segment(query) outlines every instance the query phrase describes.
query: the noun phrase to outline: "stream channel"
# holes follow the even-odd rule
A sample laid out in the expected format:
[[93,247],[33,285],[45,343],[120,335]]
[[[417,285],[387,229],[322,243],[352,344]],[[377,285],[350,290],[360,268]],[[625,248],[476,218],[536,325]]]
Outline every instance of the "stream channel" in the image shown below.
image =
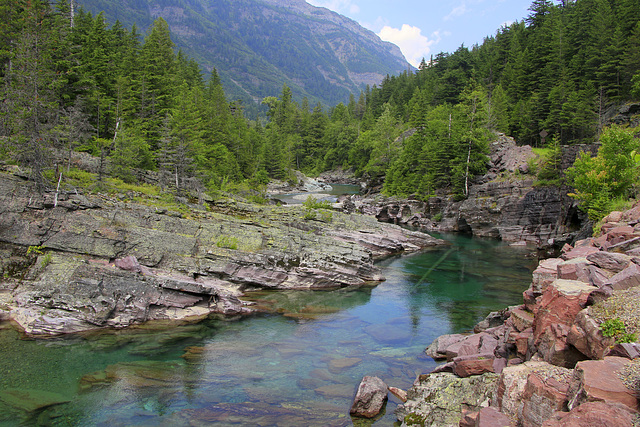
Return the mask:
[[7,324],[0,325],[0,426],[31,425],[89,426],[279,425],[284,426],[394,425],[397,399],[391,395],[384,415],[374,421],[353,420],[348,413],[357,386],[364,375],[377,375],[389,385],[408,390],[417,374],[428,372],[437,364],[423,350],[440,334],[466,332],[490,312],[520,303],[535,264],[530,248],[512,247],[503,242],[458,235],[442,235],[453,245],[420,253],[387,259],[379,263],[387,280],[376,287],[334,291],[264,292],[249,296],[269,312],[234,321],[210,320],[197,324],[158,330],[137,329],[42,340],[25,340]]

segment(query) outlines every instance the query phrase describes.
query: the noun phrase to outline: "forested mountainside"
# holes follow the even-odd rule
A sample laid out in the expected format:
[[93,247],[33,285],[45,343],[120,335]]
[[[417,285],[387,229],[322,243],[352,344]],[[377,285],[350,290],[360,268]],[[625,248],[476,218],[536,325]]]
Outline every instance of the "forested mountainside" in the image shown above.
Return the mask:
[[[2,74],[0,114],[0,159],[29,167],[33,178],[48,186],[61,179],[54,172],[52,152],[85,151],[100,157],[100,174],[82,178],[93,185],[103,185],[105,172],[125,181],[136,182],[136,170],[159,170],[163,185],[179,193],[187,186],[228,190],[234,186],[260,186],[271,178],[288,179],[295,168],[311,174],[339,167],[350,168],[372,182],[379,182],[386,194],[413,195],[424,200],[439,190],[464,198],[475,176],[485,173],[487,145],[495,131],[514,136],[518,142],[541,146],[540,132],[547,131],[548,163],[540,169],[540,178],[552,183],[557,177],[558,145],[596,140],[610,108],[640,97],[640,0],[580,0],[556,6],[551,1],[535,0],[525,21],[506,26],[480,44],[430,58],[418,70],[385,77],[384,82],[328,109],[305,98],[296,103],[294,90],[287,83],[262,101],[268,108],[268,124],[246,119],[241,103],[227,101],[220,76],[216,71],[205,77],[195,60],[176,50],[167,21],[158,17],[144,36],[117,22],[110,27],[102,14],[72,13],[69,3],[63,0],[53,6],[42,0],[11,0],[1,5],[6,25],[0,27]],[[588,164],[579,173],[605,168],[588,186],[605,191],[605,198],[624,196],[631,188],[607,187],[607,165],[622,164],[628,169],[635,162],[633,142],[614,133],[614,140],[625,140],[624,162]],[[72,178],[74,171],[68,168],[63,184]]]
[[326,9],[314,7],[302,0],[165,0],[161,1],[141,0],[79,0],[78,5],[95,14],[104,11],[106,22],[113,23],[117,20],[128,29],[135,23],[143,34],[159,16],[169,23],[172,39],[178,48],[195,60],[208,72],[216,68],[230,99],[241,99],[252,112],[264,97],[279,93],[283,84],[288,84],[298,101],[307,96],[312,104],[322,102],[325,106],[347,101],[350,93],[357,93],[368,85],[379,84],[386,74],[395,75],[410,67],[397,46],[380,40],[378,36],[351,20]]

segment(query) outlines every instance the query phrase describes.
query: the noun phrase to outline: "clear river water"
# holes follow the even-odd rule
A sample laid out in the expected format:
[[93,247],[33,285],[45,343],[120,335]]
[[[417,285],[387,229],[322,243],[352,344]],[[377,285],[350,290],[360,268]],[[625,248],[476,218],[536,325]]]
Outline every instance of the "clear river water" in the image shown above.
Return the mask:
[[503,242],[445,234],[452,246],[388,259],[379,263],[387,280],[376,287],[316,292],[264,292],[250,295],[264,313],[235,321],[210,320],[194,325],[160,329],[140,329],[43,340],[26,340],[6,324],[0,325],[0,426],[33,425],[77,426],[201,426],[210,425],[295,426],[394,425],[393,409],[400,403],[391,395],[384,414],[374,421],[353,420],[348,413],[356,388],[364,375],[377,375],[389,385],[408,390],[417,375],[428,372],[437,364],[423,350],[440,334],[467,332],[490,312],[521,302],[535,264],[530,248],[511,247]]

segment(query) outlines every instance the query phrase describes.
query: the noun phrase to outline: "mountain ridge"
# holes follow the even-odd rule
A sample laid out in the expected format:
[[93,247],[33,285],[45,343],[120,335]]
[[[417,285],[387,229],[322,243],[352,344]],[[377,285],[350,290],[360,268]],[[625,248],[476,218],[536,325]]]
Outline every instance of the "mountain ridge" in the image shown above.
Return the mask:
[[216,67],[230,99],[240,99],[247,104],[258,103],[265,97],[279,94],[284,83],[289,86],[298,100],[307,97],[311,103],[320,103],[331,106],[348,100],[350,94],[356,94],[368,86],[381,83],[385,76],[398,74],[411,67],[395,44],[383,41],[374,33],[350,19],[327,9],[313,6],[302,0],[218,0],[214,2],[205,0],[127,0],[116,4],[111,0],[81,0],[80,5],[94,14],[104,11],[106,20],[113,23],[118,19],[125,27],[134,24],[144,31],[160,16],[169,24],[174,44],[186,54],[196,60],[204,70],[209,71]]

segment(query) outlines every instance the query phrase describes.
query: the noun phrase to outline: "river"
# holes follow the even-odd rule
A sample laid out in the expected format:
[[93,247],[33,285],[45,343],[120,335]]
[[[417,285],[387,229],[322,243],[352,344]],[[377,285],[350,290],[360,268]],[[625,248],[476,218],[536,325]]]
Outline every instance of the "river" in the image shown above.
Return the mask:
[[458,235],[444,235],[453,245],[412,255],[390,258],[379,263],[387,280],[375,288],[314,292],[264,292],[249,296],[264,313],[236,321],[210,320],[199,324],[155,330],[140,329],[43,340],[24,340],[6,324],[0,326],[0,426],[34,425],[86,426],[91,425],[127,426],[240,425],[326,426],[361,425],[394,425],[393,411],[399,402],[391,395],[384,416],[372,422],[351,419],[348,413],[356,387],[364,375],[376,375],[392,386],[409,389],[416,375],[430,371],[437,364],[423,352],[437,335],[468,331],[489,312],[520,303],[535,264],[530,248],[512,247],[501,242]]

